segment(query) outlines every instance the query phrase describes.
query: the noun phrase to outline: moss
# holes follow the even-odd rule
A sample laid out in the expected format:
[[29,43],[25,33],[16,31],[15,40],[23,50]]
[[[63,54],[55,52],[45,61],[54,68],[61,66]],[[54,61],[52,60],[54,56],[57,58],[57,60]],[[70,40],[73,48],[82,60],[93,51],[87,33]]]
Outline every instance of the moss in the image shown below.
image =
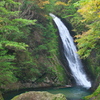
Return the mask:
[[1,92],[0,93],[0,100],[4,100]]
[[36,92],[32,91],[30,92],[24,93],[17,96],[16,96],[12,99],[10,100],[66,100],[66,97],[62,94],[55,94],[55,95],[48,92]]
[[90,95],[85,97],[84,100],[100,100],[100,84],[97,89],[94,91],[96,92],[94,92]]

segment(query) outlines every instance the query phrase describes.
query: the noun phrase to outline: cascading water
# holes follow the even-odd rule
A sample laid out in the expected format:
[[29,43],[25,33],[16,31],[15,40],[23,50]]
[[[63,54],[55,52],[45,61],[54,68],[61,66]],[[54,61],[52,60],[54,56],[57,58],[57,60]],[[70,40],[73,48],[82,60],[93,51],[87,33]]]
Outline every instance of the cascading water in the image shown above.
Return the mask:
[[52,17],[58,28],[61,39],[63,43],[64,53],[65,56],[67,60],[72,74],[77,84],[77,85],[87,88],[87,89],[91,87],[91,83],[87,78],[86,74],[83,70],[83,66],[78,54],[77,55],[77,50],[75,45],[73,41],[73,39],[70,34],[67,28],[66,27],[58,17],[51,13],[50,14],[51,18]]

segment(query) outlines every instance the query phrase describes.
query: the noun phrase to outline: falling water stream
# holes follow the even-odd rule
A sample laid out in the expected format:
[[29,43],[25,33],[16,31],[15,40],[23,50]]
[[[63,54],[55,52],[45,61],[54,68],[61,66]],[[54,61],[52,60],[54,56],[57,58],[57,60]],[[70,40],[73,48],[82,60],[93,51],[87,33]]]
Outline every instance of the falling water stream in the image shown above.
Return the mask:
[[59,34],[61,38],[63,45],[64,51],[64,55],[67,60],[72,74],[78,86],[81,86],[87,88],[87,89],[91,87],[91,83],[88,79],[85,72],[84,71],[82,63],[77,53],[77,50],[75,45],[73,41],[73,39],[70,34],[68,30],[61,20],[56,16],[54,14],[50,13],[50,15],[53,19],[57,26],[59,31]]

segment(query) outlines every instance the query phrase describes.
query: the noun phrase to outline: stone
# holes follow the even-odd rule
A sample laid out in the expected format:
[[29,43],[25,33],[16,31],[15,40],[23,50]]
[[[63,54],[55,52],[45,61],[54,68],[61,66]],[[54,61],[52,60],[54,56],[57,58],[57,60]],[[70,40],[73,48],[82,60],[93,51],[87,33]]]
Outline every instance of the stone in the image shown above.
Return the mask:
[[48,92],[44,91],[45,92],[36,91],[38,92],[34,91],[30,91],[30,92],[19,94],[21,95],[16,96],[12,99],[10,100],[67,100],[65,96],[62,94],[52,94]]

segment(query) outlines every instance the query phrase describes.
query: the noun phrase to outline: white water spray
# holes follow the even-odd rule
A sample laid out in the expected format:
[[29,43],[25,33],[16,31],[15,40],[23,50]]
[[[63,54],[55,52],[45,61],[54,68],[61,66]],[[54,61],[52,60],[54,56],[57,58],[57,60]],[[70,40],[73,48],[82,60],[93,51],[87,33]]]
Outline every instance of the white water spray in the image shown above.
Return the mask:
[[70,34],[68,30],[61,20],[56,16],[54,14],[50,13],[51,18],[52,17],[58,28],[61,39],[63,43],[64,50],[64,54],[68,62],[70,69],[75,80],[77,84],[77,85],[87,88],[87,89],[91,87],[91,83],[87,78],[86,74],[83,70],[83,66],[78,54],[77,55],[77,50],[75,45],[73,41],[73,39]]

